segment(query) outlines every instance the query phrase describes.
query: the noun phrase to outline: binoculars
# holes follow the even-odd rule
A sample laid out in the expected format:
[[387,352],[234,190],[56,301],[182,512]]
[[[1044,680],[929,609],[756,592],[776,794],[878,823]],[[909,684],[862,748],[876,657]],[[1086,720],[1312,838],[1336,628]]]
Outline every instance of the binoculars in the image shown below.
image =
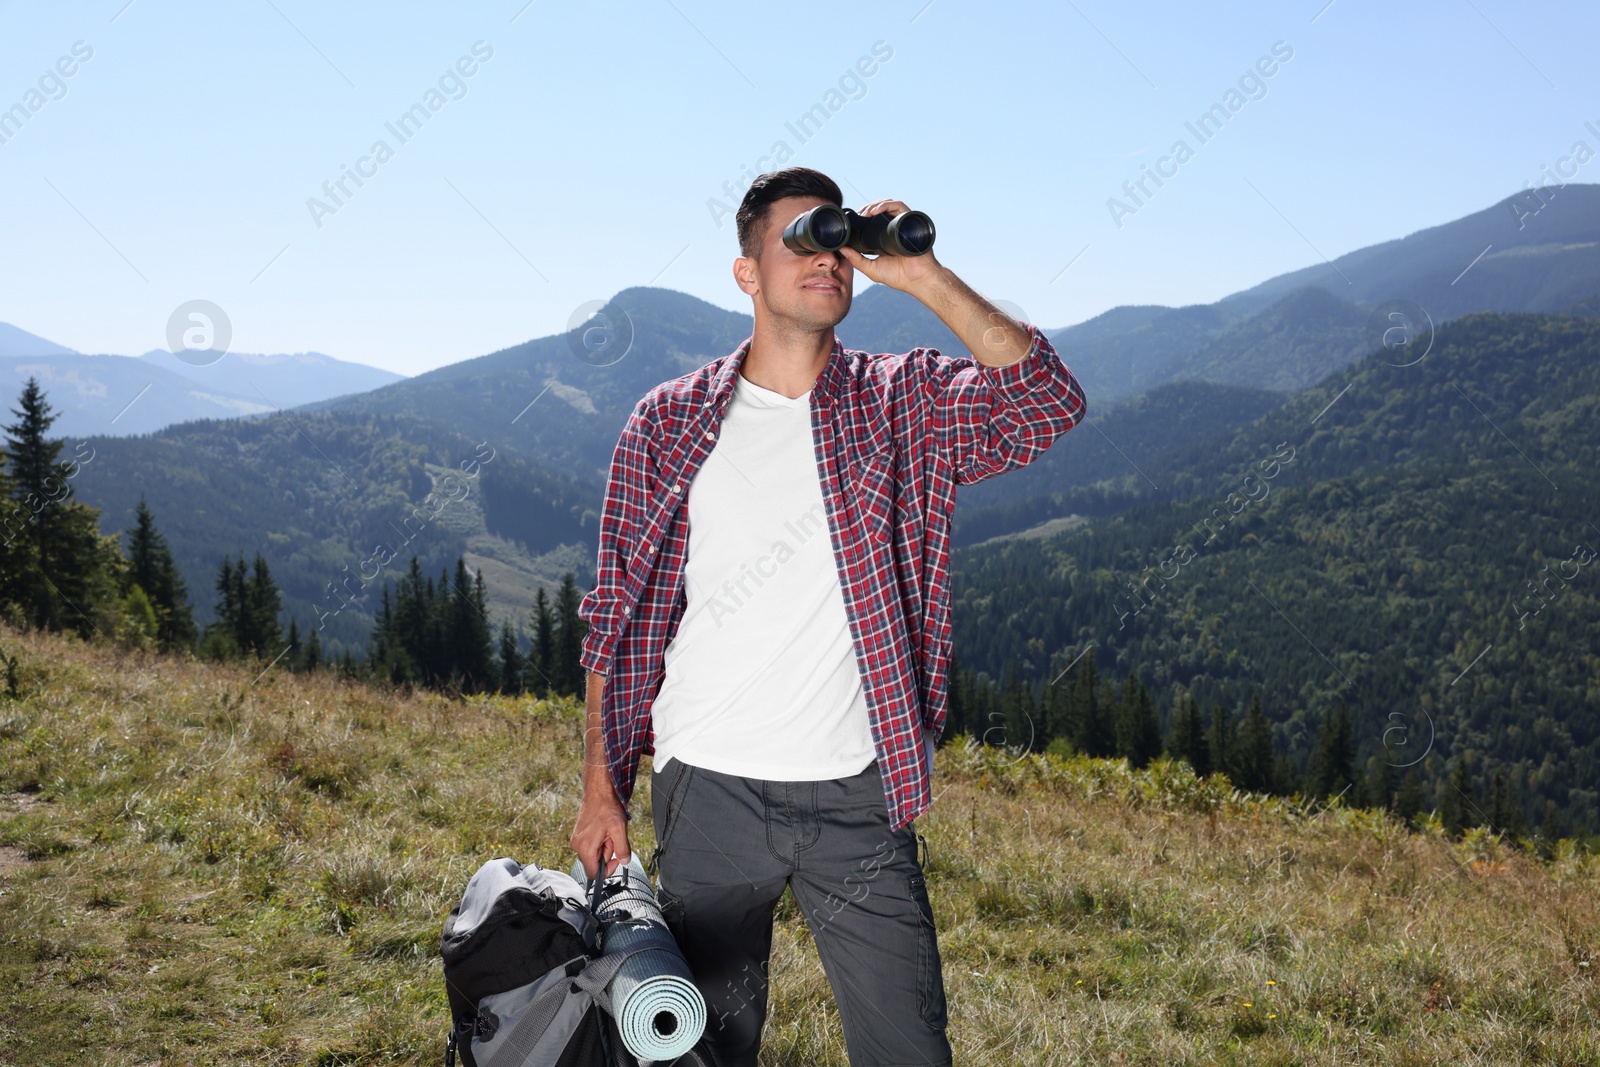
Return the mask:
[[866,216],[847,208],[824,204],[801,213],[783,231],[783,242],[791,250],[801,254],[837,250],[846,245],[863,254],[922,255],[931,250],[935,237],[934,225],[929,216],[919,211],[911,210],[892,217],[885,213]]

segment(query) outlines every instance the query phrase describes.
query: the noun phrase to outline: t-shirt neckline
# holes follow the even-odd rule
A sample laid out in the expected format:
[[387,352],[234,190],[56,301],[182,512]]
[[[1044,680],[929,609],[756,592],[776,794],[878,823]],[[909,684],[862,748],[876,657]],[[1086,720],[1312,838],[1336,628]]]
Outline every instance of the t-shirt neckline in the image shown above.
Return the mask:
[[762,406],[791,408],[808,405],[815,386],[797,397],[790,397],[752,382],[740,372],[736,376],[736,387],[746,393],[747,398],[754,400]]

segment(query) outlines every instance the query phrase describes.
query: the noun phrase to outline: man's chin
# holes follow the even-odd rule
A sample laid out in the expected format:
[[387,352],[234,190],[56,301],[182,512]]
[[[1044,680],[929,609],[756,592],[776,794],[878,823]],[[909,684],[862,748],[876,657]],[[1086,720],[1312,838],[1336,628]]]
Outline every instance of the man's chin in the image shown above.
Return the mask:
[[814,292],[816,299],[805,301],[806,309],[814,317],[819,317],[819,326],[835,326],[848,315],[852,302],[852,295],[847,289],[834,293]]

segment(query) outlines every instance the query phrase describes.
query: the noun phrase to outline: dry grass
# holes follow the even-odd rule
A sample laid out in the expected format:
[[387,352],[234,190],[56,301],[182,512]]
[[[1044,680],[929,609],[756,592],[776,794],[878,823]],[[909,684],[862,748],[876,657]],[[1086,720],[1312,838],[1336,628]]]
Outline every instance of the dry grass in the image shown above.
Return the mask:
[[[578,795],[579,710],[569,703],[403,697],[333,681],[150,656],[0,628],[0,646],[21,656],[23,699],[0,704],[0,1028],[0,1065],[295,1064],[438,1063],[447,1016],[435,948],[443,919],[475,867],[494,854],[561,865]],[[1121,762],[1017,760],[997,752],[943,750],[938,801],[918,826],[931,845],[929,884],[939,921],[957,1062],[969,1064],[1160,1064],[1513,1063],[1600,1064],[1600,865],[1567,847],[1549,865],[1482,835],[1455,843],[1362,811],[1309,814],[1288,803],[1241,796],[1168,764],[1131,774]],[[802,920],[786,907],[775,946],[773,1003],[764,1064],[845,1064],[829,990]],[[648,798],[641,795],[634,824],[648,846]]]

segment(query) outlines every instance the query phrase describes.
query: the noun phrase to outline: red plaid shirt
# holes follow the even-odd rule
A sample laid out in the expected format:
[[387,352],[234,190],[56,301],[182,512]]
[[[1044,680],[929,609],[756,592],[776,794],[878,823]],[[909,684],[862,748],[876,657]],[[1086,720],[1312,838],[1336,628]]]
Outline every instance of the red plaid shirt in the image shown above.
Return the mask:
[[[909,824],[930,802],[931,749],[922,742],[942,735],[946,715],[950,630],[949,540],[956,487],[1006,472],[1036,459],[1056,438],[1082,420],[1087,404],[1080,385],[1039,328],[1028,326],[1033,344],[1024,360],[995,368],[921,347],[900,356],[845,350],[838,340],[811,393],[811,423],[832,541],[893,829]],[[696,473],[711,452],[751,338],[734,352],[651,390],[630,414],[613,455],[599,530],[596,587],[583,598],[579,614],[589,624],[580,659],[586,670],[604,674],[602,725],[610,777],[625,808],[631,796],[641,754],[654,751],[651,707],[665,674],[663,657],[686,607],[683,576],[689,538],[686,498]]]

